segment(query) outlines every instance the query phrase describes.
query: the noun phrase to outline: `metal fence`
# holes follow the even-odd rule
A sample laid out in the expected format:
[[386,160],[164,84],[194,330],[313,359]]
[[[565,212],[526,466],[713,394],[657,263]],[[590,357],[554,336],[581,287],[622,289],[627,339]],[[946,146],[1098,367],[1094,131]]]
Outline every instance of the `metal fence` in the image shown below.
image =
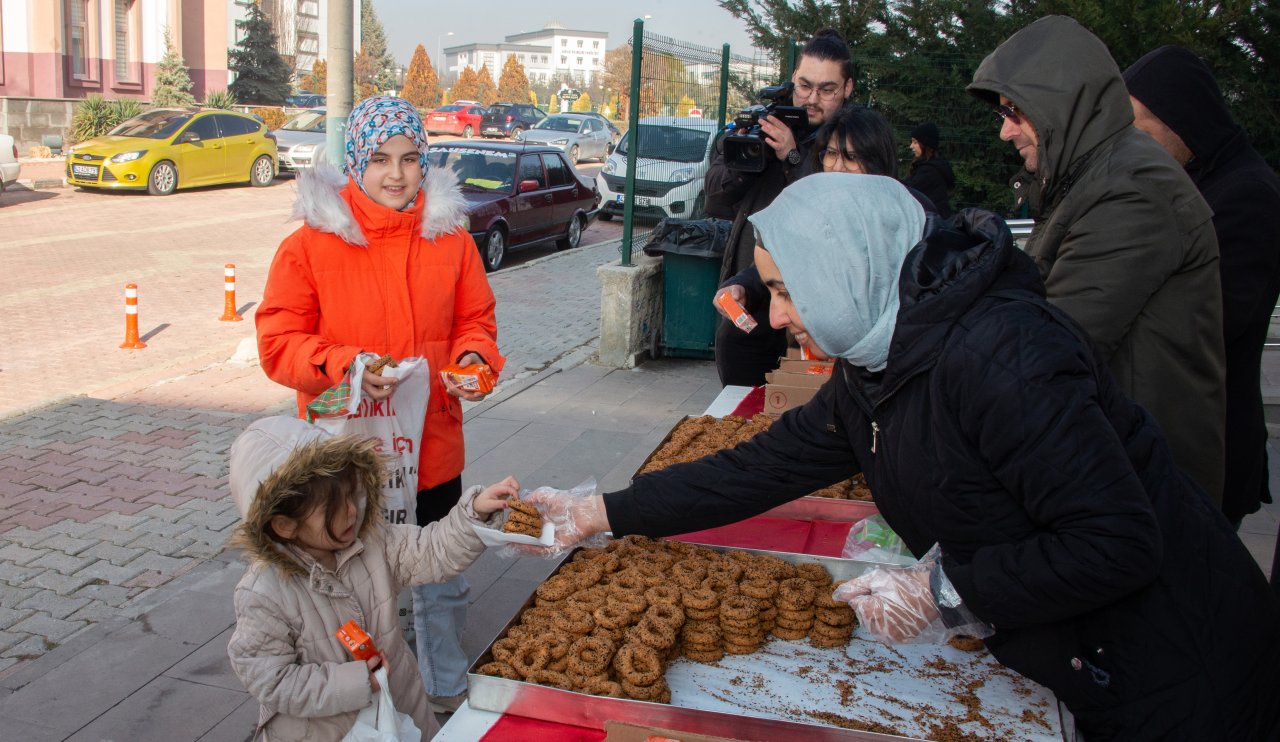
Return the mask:
[[718,50],[643,31],[643,22],[637,20],[629,47],[631,51],[631,82],[628,95],[618,101],[629,127],[602,171],[606,203],[602,218],[624,218],[623,265],[630,265],[633,250],[646,241],[655,223],[663,218],[694,219],[705,217],[703,183],[717,135],[738,110],[750,104],[758,88],[779,82],[781,74],[777,61],[767,57],[734,55],[727,44]]

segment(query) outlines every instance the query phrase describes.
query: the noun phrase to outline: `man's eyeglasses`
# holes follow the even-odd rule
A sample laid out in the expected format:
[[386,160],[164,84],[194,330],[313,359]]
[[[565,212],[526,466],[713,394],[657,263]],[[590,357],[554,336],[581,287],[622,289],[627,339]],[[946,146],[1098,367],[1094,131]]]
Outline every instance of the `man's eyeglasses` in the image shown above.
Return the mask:
[[997,105],[994,112],[1000,119],[1009,121],[1016,125],[1022,124],[1022,112],[1012,103],[1007,105]]
[[816,87],[804,79],[795,82],[795,93],[799,96],[807,99],[816,94],[819,99],[828,101],[834,99],[840,91],[841,87],[838,83],[827,83]]

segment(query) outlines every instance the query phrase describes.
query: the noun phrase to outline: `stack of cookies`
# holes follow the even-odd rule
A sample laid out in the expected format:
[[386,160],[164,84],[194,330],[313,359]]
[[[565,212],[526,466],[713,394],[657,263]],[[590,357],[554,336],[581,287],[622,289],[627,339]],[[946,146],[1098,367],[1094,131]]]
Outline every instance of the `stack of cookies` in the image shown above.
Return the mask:
[[517,624],[492,646],[493,661],[482,666],[479,672],[591,694],[669,703],[671,694],[664,677],[668,663],[678,657],[711,664],[730,654],[749,654],[760,649],[769,636],[793,640],[809,639],[815,646],[834,647],[847,643],[853,629],[853,611],[831,600],[832,581],[825,569],[819,564],[795,565],[773,556],[734,550],[722,552],[695,545],[630,536],[613,541],[605,549],[582,549],[536,589],[534,605],[522,611]]
[[502,531],[508,533],[531,536],[537,539],[542,535],[543,521],[539,512],[534,505],[517,499],[510,499],[508,503],[506,518],[502,526]]

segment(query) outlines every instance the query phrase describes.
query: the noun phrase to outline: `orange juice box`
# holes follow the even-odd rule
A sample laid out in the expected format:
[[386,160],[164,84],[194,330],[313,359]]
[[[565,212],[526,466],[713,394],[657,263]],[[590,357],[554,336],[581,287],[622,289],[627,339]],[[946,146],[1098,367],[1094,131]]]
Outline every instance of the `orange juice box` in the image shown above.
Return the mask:
[[354,620],[350,620],[334,633],[356,660],[365,661],[379,653],[371,638]]
[[751,315],[747,313],[744,307],[726,290],[717,294],[714,301],[726,314],[737,327],[745,332],[750,332],[757,327],[757,323]]
[[456,364],[451,364],[444,367],[440,372],[442,379],[449,381],[469,392],[489,393],[496,386],[496,378],[491,368],[486,364],[474,364],[463,366]]

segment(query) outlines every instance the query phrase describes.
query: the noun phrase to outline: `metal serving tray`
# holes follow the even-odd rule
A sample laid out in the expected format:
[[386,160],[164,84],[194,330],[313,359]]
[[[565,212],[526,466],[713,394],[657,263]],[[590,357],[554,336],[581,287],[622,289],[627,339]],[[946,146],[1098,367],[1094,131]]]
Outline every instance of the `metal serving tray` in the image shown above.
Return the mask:
[[[596,696],[529,683],[479,674],[477,668],[492,660],[491,645],[513,625],[522,611],[535,602],[532,594],[511,619],[499,632],[469,671],[468,703],[472,708],[601,730],[607,721],[614,720],[678,731],[717,735],[760,742],[793,742],[797,740],[824,742],[915,740],[920,738],[842,728],[821,724],[725,713],[643,701]],[[834,579],[842,581],[856,577],[878,564],[829,557],[751,549],[732,549],[772,556],[797,564],[818,563],[828,570]],[[1060,717],[1052,720],[1060,731],[1066,726]],[[706,546],[717,551],[728,551],[726,547]],[[1070,742],[1071,738],[1064,731],[1061,738]]]
[[[822,520],[844,522],[856,522],[870,516],[878,514],[878,509],[872,501],[848,500],[824,497],[805,496],[774,508],[762,514],[769,517],[788,518],[798,520]],[[687,415],[678,420],[639,466],[631,479],[639,476],[655,455],[669,440],[679,426],[693,417]]]

